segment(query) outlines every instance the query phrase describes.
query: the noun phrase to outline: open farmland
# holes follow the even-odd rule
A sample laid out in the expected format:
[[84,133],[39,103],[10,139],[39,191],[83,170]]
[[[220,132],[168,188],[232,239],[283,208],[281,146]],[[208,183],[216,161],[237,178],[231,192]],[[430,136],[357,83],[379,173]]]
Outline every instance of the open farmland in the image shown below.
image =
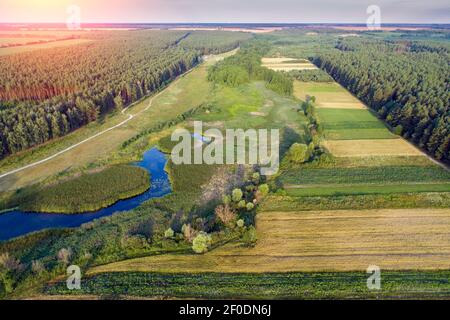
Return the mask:
[[315,83],[317,82],[304,82],[294,81],[294,95],[301,100],[305,100],[307,96],[315,96],[317,108],[335,109],[333,108],[342,109],[367,109],[367,107],[355,97],[352,95],[344,88],[335,82]]
[[413,156],[424,155],[421,151],[404,140],[402,139],[384,139],[374,140],[368,139],[366,140],[332,140],[324,142],[324,146],[335,156],[340,157],[349,157],[372,156]]
[[448,268],[450,241],[447,235],[450,231],[450,209],[409,209],[407,210],[366,210],[291,212],[265,212],[258,214],[257,227],[259,240],[254,248],[245,248],[233,244],[222,247],[203,255],[166,255],[133,259],[94,268],[88,274],[98,273],[128,271],[176,273],[231,272],[262,272],[319,271],[363,271],[370,265],[378,265],[384,270],[444,269]]
[[89,39],[69,39],[67,40],[60,40],[41,43],[35,44],[30,44],[18,46],[9,47],[5,48],[0,48],[0,56],[6,56],[25,52],[29,52],[38,50],[54,48],[70,46],[89,43],[93,41]]
[[316,66],[307,60],[301,60],[290,58],[262,58],[262,66],[270,69],[276,71],[284,71],[286,72],[296,70],[316,70],[317,68]]

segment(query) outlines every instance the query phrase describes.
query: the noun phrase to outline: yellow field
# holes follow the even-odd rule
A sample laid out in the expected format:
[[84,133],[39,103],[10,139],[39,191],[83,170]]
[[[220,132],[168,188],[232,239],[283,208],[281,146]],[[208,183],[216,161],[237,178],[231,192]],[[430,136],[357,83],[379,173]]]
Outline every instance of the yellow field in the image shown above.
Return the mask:
[[204,255],[181,255],[171,254],[127,260],[93,268],[88,274],[117,271],[179,272],[268,272],[309,271],[348,271],[365,270],[370,265],[378,265],[381,269],[398,270],[425,269],[448,269],[450,256],[450,209],[385,209],[383,210],[326,211],[306,212],[280,212],[260,213],[257,220],[258,242],[255,248],[245,248],[234,245],[227,245]]
[[[236,52],[235,50],[222,55],[211,56],[208,61],[196,68],[190,73],[173,83],[159,96],[155,99],[151,107],[144,113],[134,118],[126,124],[79,146],[47,162],[6,177],[0,180],[0,192],[19,188],[42,180],[55,175],[60,172],[68,170],[77,170],[91,163],[106,159],[119,150],[123,142],[145,129],[161,121],[172,119],[177,115],[203,103],[210,93],[211,84],[206,79],[207,68],[218,60],[224,55],[227,56]],[[117,113],[108,117],[103,124],[92,123],[64,137],[33,149],[16,154],[0,161],[0,172],[6,172],[26,164],[42,159],[101,131],[117,124],[126,119],[125,115]],[[138,103],[128,111],[134,115],[148,106],[150,97]]]
[[20,44],[24,44],[32,42],[45,41],[51,40],[53,38],[35,38],[21,37],[1,38],[1,35],[0,38],[0,47],[1,45]]
[[294,81],[294,94],[298,99],[305,100],[307,96],[315,96],[317,108],[323,108],[356,109],[366,109],[366,106],[344,88],[337,83],[333,82],[329,83],[324,83],[306,82]]
[[300,59],[286,58],[262,58],[262,66],[271,69],[275,71],[286,71],[286,72],[294,70],[313,70],[318,68],[315,65],[306,60],[299,62],[295,62],[289,63],[292,61],[296,61]]
[[13,54],[32,51],[51,48],[68,46],[81,44],[86,43],[93,41],[88,39],[71,39],[67,40],[60,40],[46,43],[20,46],[7,48],[0,48],[0,56],[10,55]]
[[369,139],[365,140],[328,140],[323,142],[324,147],[328,149],[335,157],[356,157],[379,156],[417,156],[424,155],[421,151],[410,144],[403,139],[380,139],[372,140]]

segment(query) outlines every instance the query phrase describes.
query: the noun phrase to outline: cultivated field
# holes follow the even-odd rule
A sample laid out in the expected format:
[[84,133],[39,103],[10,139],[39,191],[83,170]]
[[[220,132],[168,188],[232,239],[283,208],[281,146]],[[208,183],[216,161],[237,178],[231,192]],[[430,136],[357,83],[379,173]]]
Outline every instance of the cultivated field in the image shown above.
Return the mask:
[[409,209],[407,210],[371,210],[292,212],[272,212],[260,213],[257,220],[258,242],[255,248],[244,248],[237,245],[227,245],[204,255],[166,255],[128,260],[94,268],[88,274],[108,272],[127,271],[165,272],[169,273],[238,272],[257,272],[322,271],[363,271],[370,265],[377,265],[386,270],[447,269],[450,256],[450,240],[448,236],[450,229],[450,209]]
[[336,157],[354,157],[377,156],[415,156],[424,155],[421,151],[414,147],[403,139],[382,139],[378,140],[369,139],[365,140],[330,140],[323,143],[326,148]]
[[87,39],[70,39],[66,40],[59,40],[46,43],[34,44],[5,48],[0,48],[0,56],[10,55],[13,54],[33,51],[42,49],[46,49],[66,46],[70,46],[75,45],[88,43],[94,41]]
[[362,103],[341,86],[335,82],[326,83],[304,82],[294,81],[294,95],[301,100],[305,100],[307,96],[315,96],[317,108],[338,109],[367,109],[363,103]]
[[286,72],[294,70],[314,70],[318,68],[307,60],[301,60],[290,58],[262,58],[262,66],[263,66],[276,71],[286,71]]

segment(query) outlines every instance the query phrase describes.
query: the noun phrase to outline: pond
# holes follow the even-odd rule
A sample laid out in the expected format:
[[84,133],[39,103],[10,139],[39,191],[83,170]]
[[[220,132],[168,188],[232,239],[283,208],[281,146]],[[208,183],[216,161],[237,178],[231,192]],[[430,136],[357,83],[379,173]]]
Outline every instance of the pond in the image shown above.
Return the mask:
[[6,240],[30,233],[31,232],[52,228],[68,228],[77,227],[87,222],[118,212],[127,211],[135,208],[144,202],[152,198],[161,197],[170,193],[171,189],[170,182],[167,174],[164,169],[167,161],[166,156],[156,148],[153,148],[144,153],[143,160],[134,164],[147,170],[150,174],[151,186],[149,190],[142,194],[131,198],[119,201],[109,207],[101,209],[97,211],[79,214],[30,213],[17,210],[5,213],[0,215],[0,240]]

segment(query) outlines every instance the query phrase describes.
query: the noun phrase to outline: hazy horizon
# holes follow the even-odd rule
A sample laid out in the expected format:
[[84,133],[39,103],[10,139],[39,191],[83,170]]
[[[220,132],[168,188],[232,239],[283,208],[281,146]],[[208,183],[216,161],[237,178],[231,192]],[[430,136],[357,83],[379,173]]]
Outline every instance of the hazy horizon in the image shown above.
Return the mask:
[[125,1],[117,0],[99,0],[95,1],[83,0],[61,0],[56,3],[51,0],[44,0],[37,2],[30,0],[3,0],[0,4],[0,23],[64,23],[68,18],[67,8],[71,5],[76,5],[81,8],[81,23],[162,23],[218,23],[251,23],[282,24],[297,23],[301,24],[320,23],[364,24],[369,16],[366,11],[369,5],[376,5],[381,8],[381,24],[448,24],[450,20],[450,3],[446,0],[436,0],[424,2],[419,0],[344,0],[340,1],[326,0],[305,1],[299,0],[261,0],[257,1],[219,0],[132,0]]

